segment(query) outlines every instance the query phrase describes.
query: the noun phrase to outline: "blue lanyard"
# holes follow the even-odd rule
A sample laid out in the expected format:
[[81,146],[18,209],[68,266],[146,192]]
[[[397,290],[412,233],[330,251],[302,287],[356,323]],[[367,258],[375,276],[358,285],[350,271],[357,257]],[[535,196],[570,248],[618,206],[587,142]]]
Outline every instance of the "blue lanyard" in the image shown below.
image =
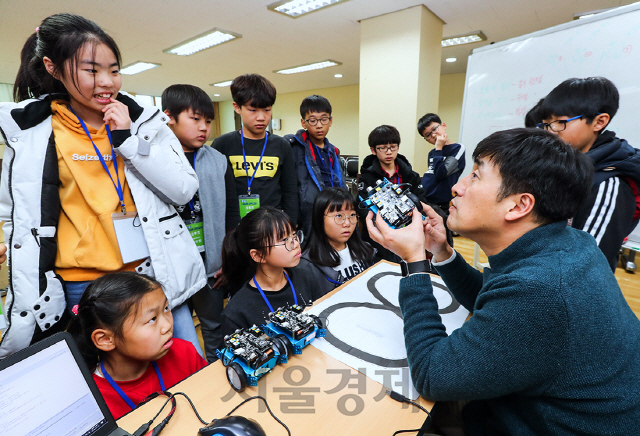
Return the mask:
[[254,179],[266,149],[267,142],[268,134],[265,130],[265,139],[261,155],[257,165],[256,165],[252,176],[249,180],[248,168],[245,151],[243,132],[243,130],[241,127],[240,131],[244,162],[245,170],[247,175],[248,183],[248,195],[251,195],[251,185]]
[[[112,378],[105,369],[103,361],[100,361],[100,367],[101,371],[104,377],[107,381],[125,402],[129,405],[132,410],[137,407],[120,387]],[[163,393],[166,389],[159,368],[156,362],[152,361],[151,363],[155,371],[159,381]]]
[[110,127],[106,123],[105,125],[108,137],[112,152],[112,159],[116,175],[117,185],[114,180],[100,151],[95,144],[83,120],[77,115],[69,105],[69,110],[76,116],[86,134],[90,140],[103,167],[109,176],[117,192],[119,199],[122,213],[126,214],[126,210],[124,202],[123,190],[119,179],[118,166],[114,149],[112,143]]
[[341,285],[344,283],[337,281],[333,280],[327,276],[325,276],[327,280],[331,283],[332,283],[336,285]]
[[[319,158],[323,168],[326,173],[326,167],[323,159],[319,149],[316,144],[309,140],[309,143],[313,145]],[[333,174],[331,162],[331,158],[328,150],[327,153],[329,157],[330,180],[331,187],[334,187],[333,178]]]
[[[191,215],[191,219],[194,220],[195,220],[194,206],[193,197],[192,198],[188,203],[190,209]],[[194,170],[195,172],[195,167],[197,155],[197,150],[198,149],[194,150],[193,165]]]
[[[266,296],[264,292],[259,285],[254,275],[253,281],[270,310],[270,312],[274,312],[274,310],[272,306]],[[298,304],[297,295],[296,295],[294,287],[289,277],[285,271],[284,274],[292,290],[293,295],[294,299],[294,304],[296,305]]]

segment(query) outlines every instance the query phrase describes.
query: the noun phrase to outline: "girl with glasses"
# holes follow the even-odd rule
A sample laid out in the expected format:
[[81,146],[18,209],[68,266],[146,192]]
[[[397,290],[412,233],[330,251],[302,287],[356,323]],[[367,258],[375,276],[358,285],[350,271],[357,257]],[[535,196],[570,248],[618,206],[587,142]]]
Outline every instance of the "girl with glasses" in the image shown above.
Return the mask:
[[288,216],[280,210],[265,206],[249,212],[240,222],[238,226],[230,231],[224,238],[222,252],[222,272],[229,285],[232,295],[222,314],[222,334],[227,335],[239,328],[246,328],[264,323],[267,315],[281,307],[296,304],[305,306],[323,295],[313,283],[314,277],[308,271],[295,267],[300,263],[301,253],[302,232],[297,232]]
[[359,233],[356,229],[358,220],[355,201],[351,194],[347,190],[340,188],[327,188],[318,194],[313,205],[310,241],[302,257],[300,266],[313,273],[316,278],[314,281],[324,295],[328,292],[362,272],[372,264],[375,251],[370,245],[362,240]]

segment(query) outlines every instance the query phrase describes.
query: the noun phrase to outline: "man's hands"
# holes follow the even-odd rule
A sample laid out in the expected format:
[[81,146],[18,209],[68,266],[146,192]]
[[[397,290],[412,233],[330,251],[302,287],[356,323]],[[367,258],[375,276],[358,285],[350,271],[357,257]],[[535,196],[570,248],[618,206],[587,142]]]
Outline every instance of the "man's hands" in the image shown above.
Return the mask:
[[111,102],[101,110],[105,113],[103,120],[108,125],[111,130],[129,130],[131,126],[131,120],[127,106],[112,97]]
[[427,217],[424,223],[425,249],[433,254],[433,261],[440,262],[449,259],[453,253],[453,250],[447,242],[446,228],[442,217],[432,208],[422,203],[424,211]]
[[366,220],[369,233],[373,240],[379,243],[399,256],[408,263],[420,261],[426,259],[425,249],[429,251],[434,255],[434,261],[442,261],[447,259],[452,255],[453,251],[446,241],[446,230],[442,218],[430,207],[423,203],[423,209],[426,214],[426,220],[422,219],[421,215],[414,209],[412,223],[401,229],[392,229],[377,213],[375,226],[373,222],[373,212],[369,213]]

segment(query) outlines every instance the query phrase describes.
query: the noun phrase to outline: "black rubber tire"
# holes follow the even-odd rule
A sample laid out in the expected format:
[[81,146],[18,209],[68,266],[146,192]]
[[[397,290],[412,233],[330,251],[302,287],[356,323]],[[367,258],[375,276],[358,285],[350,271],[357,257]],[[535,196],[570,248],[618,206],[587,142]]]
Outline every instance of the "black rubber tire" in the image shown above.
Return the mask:
[[308,315],[314,320],[315,325],[320,329],[324,328],[324,325],[322,321],[318,316],[311,314],[312,315]]
[[286,335],[282,334],[278,334],[274,339],[279,339],[283,344],[286,350],[287,356],[290,356],[289,357],[293,355],[293,347],[289,339]]
[[240,365],[236,362],[232,362],[226,367],[226,372],[227,378],[231,386],[235,391],[239,392],[243,392],[246,388],[248,384],[247,378],[246,374]]
[[286,344],[287,343],[281,339],[283,338],[279,337],[284,335],[278,335],[277,337],[272,338],[273,344],[273,348],[277,351],[279,355],[284,355],[282,356],[288,357],[289,353]]

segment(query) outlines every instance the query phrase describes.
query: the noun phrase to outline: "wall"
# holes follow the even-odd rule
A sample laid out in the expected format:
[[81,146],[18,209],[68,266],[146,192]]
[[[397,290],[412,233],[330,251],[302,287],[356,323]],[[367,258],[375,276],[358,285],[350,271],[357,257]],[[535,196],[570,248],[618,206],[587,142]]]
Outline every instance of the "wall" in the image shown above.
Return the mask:
[[219,108],[220,130],[221,134],[227,133],[235,130],[234,112],[233,103],[231,100],[219,102]]
[[[328,135],[328,139],[339,148],[342,155],[358,154],[358,126],[359,100],[358,95],[359,89],[358,85],[352,85],[332,88],[316,89],[305,91],[277,95],[276,103],[273,107],[272,117],[281,119],[281,129],[273,132],[278,135],[283,136],[290,133],[294,133],[301,128],[301,119],[299,111],[300,103],[305,97],[315,94],[322,95],[330,101],[332,108],[333,123]],[[233,106],[231,101],[220,102],[220,113],[221,133],[226,133],[234,130]]]
[[459,142],[460,123],[466,74],[464,73],[441,75],[440,80],[440,93],[438,110],[438,114],[443,122],[447,124],[447,133],[449,138],[454,142]]
[[393,125],[399,130],[402,141],[400,151],[413,165],[417,172],[421,172],[427,169],[427,152],[424,142],[415,128],[417,119],[429,107],[437,108],[438,102],[440,65],[432,60],[441,58],[442,21],[425,7],[421,5],[360,21],[360,85],[361,117],[359,123],[360,157],[368,156],[371,152],[367,142],[369,134],[375,127],[385,124]]

